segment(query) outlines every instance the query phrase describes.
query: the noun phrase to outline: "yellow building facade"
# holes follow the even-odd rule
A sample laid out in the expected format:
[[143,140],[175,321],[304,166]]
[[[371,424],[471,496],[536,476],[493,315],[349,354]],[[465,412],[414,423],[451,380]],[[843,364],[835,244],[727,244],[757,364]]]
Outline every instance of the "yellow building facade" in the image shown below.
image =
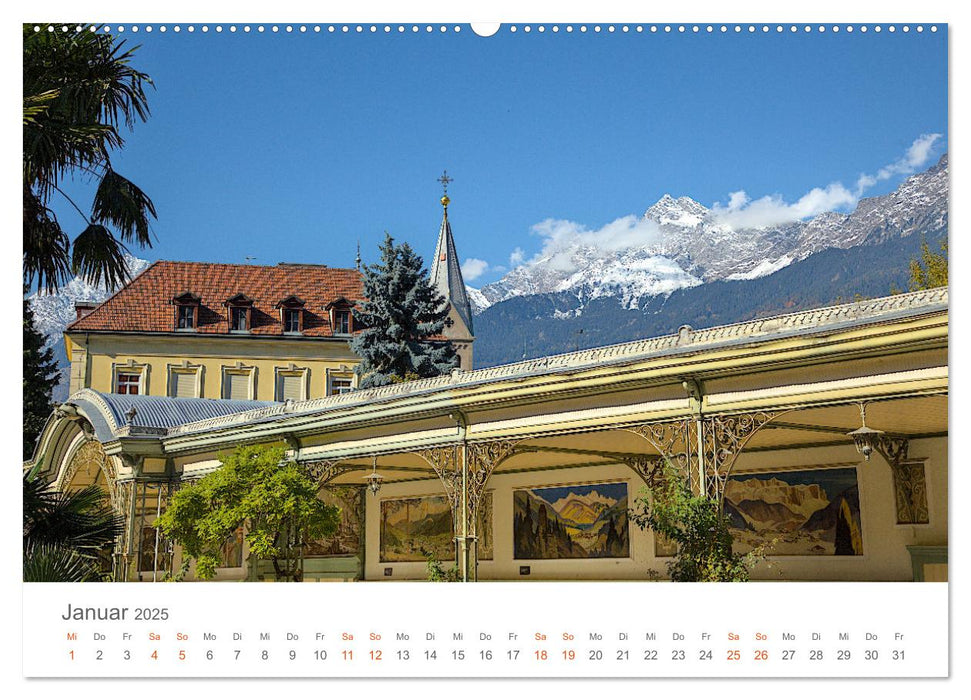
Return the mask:
[[360,359],[350,350],[347,338],[321,342],[285,339],[246,341],[230,337],[163,338],[133,334],[93,334],[68,333],[66,346],[71,358],[71,393],[87,388],[106,393],[117,393],[123,382],[143,395],[215,399],[234,398],[267,402],[316,398],[341,393],[356,388],[357,380],[354,370]]
[[70,393],[87,388],[106,393],[273,402],[296,401],[343,393],[356,387],[355,369],[359,360],[348,345],[354,331],[353,305],[363,296],[360,271],[315,265],[288,265],[266,266],[156,261],[116,294],[98,306],[79,305],[77,320],[65,330],[65,346],[71,362]]

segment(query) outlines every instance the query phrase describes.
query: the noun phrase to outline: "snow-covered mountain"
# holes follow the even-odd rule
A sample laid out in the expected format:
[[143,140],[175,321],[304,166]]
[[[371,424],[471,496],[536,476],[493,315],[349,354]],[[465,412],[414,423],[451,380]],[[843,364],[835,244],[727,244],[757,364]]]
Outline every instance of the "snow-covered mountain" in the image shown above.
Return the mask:
[[[45,347],[52,347],[61,375],[60,381],[53,393],[54,401],[62,401],[67,397],[70,365],[66,356],[63,339],[63,332],[66,326],[76,318],[75,303],[79,301],[89,301],[99,303],[107,298],[111,294],[104,285],[93,285],[78,276],[65,283],[55,294],[36,292],[28,297],[35,317],[35,327],[48,338]],[[137,275],[149,265],[148,261],[126,254],[125,261],[131,277]]]
[[642,299],[718,280],[743,280],[764,277],[822,250],[882,243],[891,237],[904,237],[918,231],[938,230],[947,225],[948,162],[946,153],[935,166],[904,181],[895,191],[883,196],[861,199],[852,213],[826,212],[807,220],[758,228],[730,227],[719,210],[709,209],[688,197],[675,198],[666,194],[646,211],[638,221],[627,223],[623,233],[635,232],[630,245],[600,245],[581,234],[566,239],[562,245],[510,271],[501,280],[471,291],[474,313],[479,313],[491,305],[518,296],[569,291],[582,301],[603,297],[615,297],[627,308],[637,308]]

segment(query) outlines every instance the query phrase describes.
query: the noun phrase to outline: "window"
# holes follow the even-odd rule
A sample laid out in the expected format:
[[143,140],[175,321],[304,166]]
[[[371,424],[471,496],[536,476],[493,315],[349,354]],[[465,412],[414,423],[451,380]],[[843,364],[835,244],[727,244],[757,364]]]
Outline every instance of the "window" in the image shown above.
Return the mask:
[[290,400],[297,401],[304,400],[304,373],[281,374],[279,377],[277,396],[277,401],[285,401]]
[[334,376],[330,378],[330,384],[328,392],[329,395],[340,395],[353,391],[353,381],[351,377],[338,377]]
[[348,335],[353,332],[353,319],[351,309],[355,306],[353,302],[342,296],[328,303],[325,308],[329,313],[332,330],[334,335]]
[[182,305],[177,307],[177,329],[193,329],[196,327],[195,318],[196,306]]
[[201,304],[201,297],[189,291],[186,291],[172,298],[171,302],[175,305],[175,329],[184,331],[194,330],[198,327],[199,317],[199,308]]
[[283,313],[284,333],[301,333],[301,309],[290,309],[284,308]]
[[170,393],[171,396],[181,398],[192,398],[197,397],[197,389],[196,391],[198,373],[195,371],[173,371],[171,376]]
[[142,376],[140,372],[118,372],[116,382],[115,394],[130,394],[134,395],[141,394],[141,382]]
[[334,333],[345,335],[350,333],[351,325],[351,314],[350,310],[344,309],[339,309],[335,311],[335,320]]
[[230,329],[233,331],[249,331],[249,321],[248,317],[249,311],[249,307],[243,307],[235,306],[230,308]]
[[223,397],[227,399],[242,400],[247,400],[251,398],[250,389],[250,383],[251,376],[249,372],[227,372],[224,376],[224,386]]
[[303,310],[306,304],[305,300],[295,295],[289,295],[277,303],[274,307],[281,310],[281,321],[284,334],[300,334],[303,330]]

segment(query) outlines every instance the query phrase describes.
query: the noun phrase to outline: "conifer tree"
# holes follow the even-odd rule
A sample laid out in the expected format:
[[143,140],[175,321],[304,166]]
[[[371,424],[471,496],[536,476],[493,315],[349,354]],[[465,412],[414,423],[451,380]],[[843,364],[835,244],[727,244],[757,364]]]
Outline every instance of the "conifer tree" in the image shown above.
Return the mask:
[[51,397],[53,388],[58,384],[58,371],[53,353],[50,348],[44,349],[45,337],[34,327],[34,316],[29,302],[25,297],[24,302],[23,320],[23,459],[30,459],[36,440],[53,408]]
[[392,237],[387,234],[384,243],[380,246],[381,261],[364,269],[364,295],[366,299],[354,312],[356,325],[364,329],[351,341],[351,349],[363,359],[357,370],[362,388],[380,386],[400,381],[438,376],[449,372],[459,363],[454,348],[448,341],[430,339],[442,334],[449,314],[445,300],[432,285],[421,258],[406,243],[396,246]]

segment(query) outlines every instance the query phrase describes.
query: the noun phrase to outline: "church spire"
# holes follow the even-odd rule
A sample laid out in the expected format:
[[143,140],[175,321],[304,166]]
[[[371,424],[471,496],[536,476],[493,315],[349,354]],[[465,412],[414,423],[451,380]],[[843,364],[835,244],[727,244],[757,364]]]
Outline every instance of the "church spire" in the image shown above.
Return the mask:
[[[471,307],[466,290],[448,216],[448,206],[451,201],[447,194],[448,184],[453,181],[444,170],[442,177],[437,180],[443,184],[443,195],[440,201],[443,207],[443,217],[431,272],[431,281],[438,291],[444,297],[464,325],[470,339],[473,335],[473,327]],[[445,332],[450,330],[454,333],[461,333],[462,329],[453,327]]]

